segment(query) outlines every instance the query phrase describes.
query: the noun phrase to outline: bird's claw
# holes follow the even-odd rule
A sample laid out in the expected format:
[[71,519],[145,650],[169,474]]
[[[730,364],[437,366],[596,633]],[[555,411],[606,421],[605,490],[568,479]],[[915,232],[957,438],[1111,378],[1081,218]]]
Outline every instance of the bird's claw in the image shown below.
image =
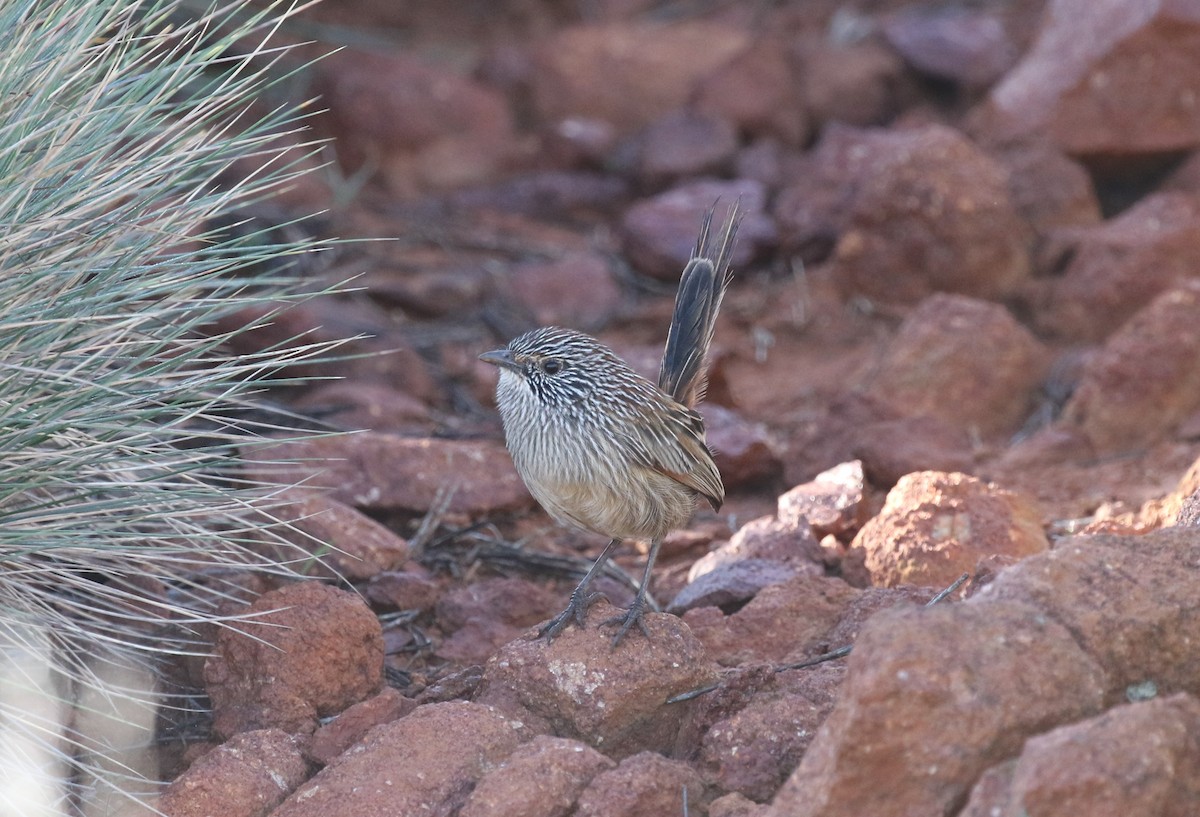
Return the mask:
[[600,627],[619,624],[620,626],[612,641],[612,647],[616,648],[631,629],[636,624],[646,638],[650,639],[650,634],[644,619],[645,605],[643,600],[637,599],[624,614],[616,616],[601,622]]
[[582,629],[585,625],[587,612],[594,602],[602,598],[606,598],[603,593],[580,593],[578,588],[571,595],[569,603],[565,609],[551,620],[539,630],[538,637],[550,641],[561,633],[572,620]]

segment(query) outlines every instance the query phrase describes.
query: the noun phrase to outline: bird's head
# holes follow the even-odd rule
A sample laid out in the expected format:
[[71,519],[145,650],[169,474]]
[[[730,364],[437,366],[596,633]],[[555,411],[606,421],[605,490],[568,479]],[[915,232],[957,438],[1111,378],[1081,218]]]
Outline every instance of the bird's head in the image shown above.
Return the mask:
[[556,407],[576,404],[586,400],[598,384],[625,367],[608,348],[592,337],[572,330],[549,327],[530,331],[511,341],[507,347],[482,354],[480,359],[500,368],[499,396],[502,410],[506,392],[514,396],[528,396],[518,390],[523,389],[545,406]]

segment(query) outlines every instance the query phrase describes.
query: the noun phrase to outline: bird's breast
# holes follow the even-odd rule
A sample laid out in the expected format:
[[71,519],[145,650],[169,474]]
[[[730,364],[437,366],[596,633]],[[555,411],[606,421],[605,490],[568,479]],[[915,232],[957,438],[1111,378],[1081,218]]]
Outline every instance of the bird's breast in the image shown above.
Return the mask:
[[671,478],[633,463],[627,449],[629,436],[596,416],[587,415],[586,407],[558,409],[542,404],[515,374],[507,378],[502,374],[497,394],[508,446],[515,465],[534,498],[555,520],[617,539],[653,539],[687,523],[694,509],[695,492]]

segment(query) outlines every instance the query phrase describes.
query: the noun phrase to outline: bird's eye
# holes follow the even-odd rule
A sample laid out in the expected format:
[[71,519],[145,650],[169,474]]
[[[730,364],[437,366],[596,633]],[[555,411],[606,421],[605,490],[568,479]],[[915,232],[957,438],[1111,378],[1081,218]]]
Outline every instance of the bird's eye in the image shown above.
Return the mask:
[[561,360],[554,358],[548,358],[541,362],[541,367],[544,372],[549,375],[554,375],[560,372],[564,367]]

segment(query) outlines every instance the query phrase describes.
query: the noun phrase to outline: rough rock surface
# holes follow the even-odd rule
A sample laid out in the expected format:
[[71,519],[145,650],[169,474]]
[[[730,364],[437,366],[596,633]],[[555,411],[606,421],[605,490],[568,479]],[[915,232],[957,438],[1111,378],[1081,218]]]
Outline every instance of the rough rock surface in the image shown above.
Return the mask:
[[1093,718],[1030,738],[1017,759],[988,770],[973,791],[961,817],[1016,817],[1027,814],[1065,815],[1082,814],[1104,817],[1139,814],[1183,817],[1193,813],[1200,798],[1200,704],[1191,695],[1179,695],[1120,706]]
[[338,157],[351,173],[367,162],[379,163],[378,171],[397,194],[408,195],[423,189],[439,189],[494,179],[507,153],[512,152],[513,126],[510,113],[501,95],[465,77],[402,53],[383,54],[351,48],[334,54],[316,64],[316,89],[328,111],[318,121],[326,132],[337,137]]
[[461,701],[424,705],[404,718],[373,728],[356,746],[344,753],[295,792],[273,812],[274,817],[340,817],[344,815],[375,817],[390,814],[450,814],[463,807],[472,788],[486,772],[504,761],[529,735],[526,727],[485,706]]
[[214,654],[206,662],[204,672],[207,691],[213,703],[213,731],[226,737],[251,729],[278,728],[288,732],[312,732],[319,717],[332,715],[378,691],[383,681],[383,640],[379,622],[358,595],[311,581],[291,584],[262,595],[243,612],[244,619],[232,622],[219,632]]
[[1114,219],[1091,227],[1064,230],[1058,240],[1069,248],[1070,259],[1062,275],[1052,285],[1042,317],[1044,330],[1069,339],[1096,342],[1108,337],[1164,290],[1196,277],[1196,271],[1190,260],[1200,253],[1200,198],[1188,193],[1162,193],[1149,196]]
[[580,796],[576,813],[577,817],[638,817],[642,815],[683,813],[685,801],[690,809],[703,809],[705,804],[704,785],[697,771],[688,764],[666,758],[654,752],[643,752],[624,759],[616,768],[597,775]]
[[1043,133],[1074,155],[1154,153],[1192,148],[1200,143],[1200,79],[1200,12],[1189,3],[1158,0],[1131,3],[1124,0],[1049,0],[1035,43],[1018,65],[992,91],[987,119],[978,127],[1009,136]]
[[836,704],[795,771],[777,795],[768,814],[810,817],[872,814],[880,817],[946,813],[964,799],[980,773],[1016,753],[1029,736],[1100,711],[1103,701],[1105,674],[1075,643],[1070,633],[1029,605],[997,601],[986,604],[891,610],[877,615],[865,627],[849,660],[848,674]]
[[1075,642],[1107,673],[1109,702],[1123,699],[1129,687],[1151,681],[1163,695],[1182,690],[1200,696],[1200,658],[1192,646],[1200,641],[1200,593],[1195,567],[1200,566],[1200,542],[1190,528],[1176,526],[1142,536],[1099,535],[1074,537],[1061,542],[1053,549],[1002,571],[980,594],[977,600],[998,599],[1022,602],[1038,607],[1046,616],[1068,628]]
[[[342,437],[321,437],[257,449],[249,455],[261,468],[260,478],[278,481],[292,480],[303,474],[310,476],[305,486],[327,490],[327,495],[350,506],[372,509],[402,509],[424,513],[434,505],[440,491],[455,488],[448,504],[451,511],[480,512],[513,510],[533,504],[503,445],[488,441],[448,440],[433,438],[417,439],[373,432],[366,432]],[[285,460],[287,465],[274,465]]]
[[714,607],[694,609],[685,613],[684,620],[714,659],[726,667],[752,661],[784,663],[808,656],[837,622],[846,606],[858,592],[841,580],[802,574],[786,582],[766,587],[742,608],[727,616]]
[[331,721],[320,726],[311,737],[306,750],[306,755],[319,764],[326,765],[351,746],[356,743],[374,726],[394,721],[411,713],[417,706],[413,699],[404,697],[398,690],[386,686],[379,694],[348,707]]
[[756,244],[773,240],[774,226],[763,214],[767,192],[761,183],[750,180],[726,181],[702,180],[687,183],[635,203],[626,211],[621,224],[625,250],[631,263],[640,271],[648,275],[675,283],[694,252],[699,226],[708,211],[718,204],[714,222],[721,223],[725,208],[738,201],[742,218],[732,264],[743,265],[755,254]]
[[814,536],[843,535],[855,531],[865,520],[867,508],[864,502],[864,474],[862,462],[855,460],[840,464],[819,474],[812,480],[794,487],[779,497],[777,503],[777,517],[781,522],[795,524],[802,518],[810,525]]
[[589,613],[587,628],[570,627],[548,644],[544,639],[519,639],[504,646],[487,663],[477,701],[494,706],[526,722],[543,724],[554,735],[580,740],[617,759],[648,749],[668,752],[674,744],[686,707],[666,705],[668,697],[711,683],[716,672],[701,643],[678,618],[662,614],[647,614],[648,641],[640,631],[632,631],[616,649],[612,648],[612,627],[597,627],[599,623],[619,612],[607,604],[596,604]]
[[1194,364],[1200,349],[1200,282],[1195,282],[1163,293],[1124,324],[1084,366],[1079,384],[1063,409],[1063,421],[1081,430],[1097,453],[1119,453],[1150,444],[1169,432],[1200,408],[1200,372]]
[[516,749],[504,762],[484,775],[470,795],[460,814],[464,817],[567,817],[580,794],[598,774],[616,768],[614,762],[585,744],[567,739],[540,735]]
[[571,119],[600,120],[626,132],[649,123],[666,111],[681,109],[701,82],[746,49],[749,43],[745,32],[735,27],[700,21],[686,21],[680,24],[631,26],[622,24],[582,26],[561,30],[536,51],[532,93],[540,118],[551,122]]
[[1046,353],[1040,343],[1001,306],[957,295],[935,294],[924,300],[903,322],[883,357],[878,377],[868,386],[869,393],[904,416],[931,416],[954,426],[985,434],[1013,432],[1028,415],[1036,386],[1040,383],[1046,364]]
[[988,299],[1012,294],[1030,275],[1029,229],[1014,206],[1005,169],[959,133],[942,125],[898,132],[833,129],[826,134],[803,172],[781,193],[774,209],[784,244],[821,255],[819,246],[832,247],[832,273],[844,295],[859,295],[888,302],[913,303],[938,290]]
[[309,769],[295,737],[277,729],[261,729],[241,733],[198,759],[162,792],[156,806],[167,817],[207,817],[216,813],[230,817],[264,817],[307,778]]
[[280,519],[294,525],[295,531],[280,531],[302,549],[311,549],[314,542],[331,545],[330,551],[322,556],[322,565],[328,567],[334,575],[350,581],[368,579],[382,572],[396,569],[405,563],[409,554],[408,543],[388,528],[349,506],[321,493],[295,491],[275,513]]
[[889,587],[912,584],[940,587],[949,585],[964,572],[973,572],[977,563],[986,556],[1001,555],[1019,558],[1044,551],[1050,546],[1042,529],[1040,510],[1028,498],[963,474],[919,472],[904,476],[889,493],[882,511],[864,525],[851,546],[862,550],[872,583]]

